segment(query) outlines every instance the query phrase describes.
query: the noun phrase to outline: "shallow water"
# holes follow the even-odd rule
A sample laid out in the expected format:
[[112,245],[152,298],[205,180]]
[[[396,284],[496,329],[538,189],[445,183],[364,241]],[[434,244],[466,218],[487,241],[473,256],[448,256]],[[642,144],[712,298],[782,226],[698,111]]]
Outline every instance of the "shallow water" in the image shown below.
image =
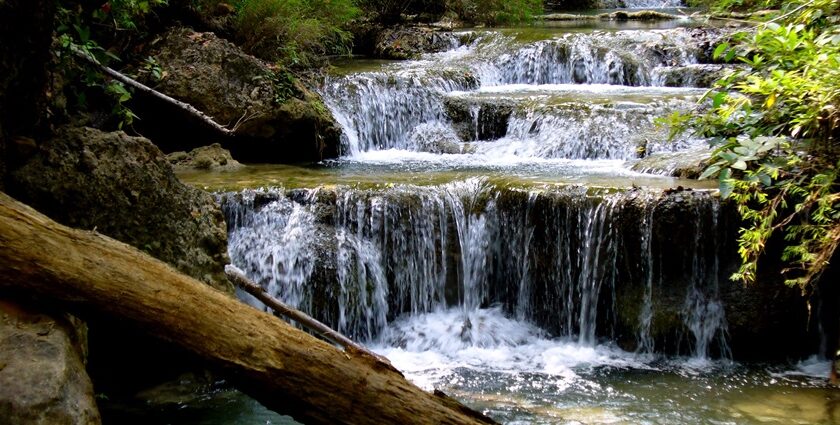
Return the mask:
[[361,188],[373,188],[401,184],[408,184],[422,186],[443,184],[479,176],[488,178],[490,183],[526,188],[538,188],[542,186],[579,186],[626,189],[636,186],[666,189],[680,186],[697,189],[713,189],[717,187],[715,182],[680,179],[633,172],[626,167],[626,162],[621,160],[592,161],[588,160],[511,160],[507,163],[486,164],[486,158],[478,155],[439,155],[408,151],[391,150],[364,153],[356,158],[309,165],[249,165],[239,170],[227,172],[181,171],[177,176],[185,183],[211,191],[232,191],[259,187],[310,188],[322,186],[351,186]]
[[470,342],[463,339],[463,311],[457,309],[415,317],[394,324],[390,337],[376,349],[422,388],[443,390],[503,423],[524,424],[820,424],[840,423],[840,392],[825,383],[830,363],[814,358],[792,365],[750,365],[696,358],[673,358],[625,352],[608,343],[587,345],[574,341],[547,338],[537,329],[505,317],[493,309],[473,313],[471,330],[478,334]]
[[[549,338],[537,328],[504,317],[497,308],[472,312],[470,338],[465,340],[463,329],[464,311],[459,308],[407,318],[392,324],[389,334],[370,347],[385,356],[412,381],[424,389],[439,389],[504,424],[757,424],[840,424],[840,391],[826,384],[829,362],[814,358],[788,365],[739,364],[727,361],[684,358],[670,358],[626,352],[607,343],[587,345],[574,341]],[[273,413],[243,394],[231,389],[219,389],[176,403],[162,404],[139,400],[129,403],[100,402],[107,423],[134,424],[210,425],[296,424],[292,419]]]

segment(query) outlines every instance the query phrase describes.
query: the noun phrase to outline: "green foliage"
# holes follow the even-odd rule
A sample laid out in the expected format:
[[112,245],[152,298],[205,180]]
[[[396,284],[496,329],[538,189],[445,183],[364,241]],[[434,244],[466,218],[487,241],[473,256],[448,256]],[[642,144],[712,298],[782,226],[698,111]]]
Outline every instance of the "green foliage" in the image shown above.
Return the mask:
[[[115,9],[109,2],[107,8],[99,8],[89,14],[79,8],[71,9],[60,7],[57,14],[59,24],[56,31],[59,49],[55,53],[59,63],[59,71],[69,83],[66,90],[74,101],[77,109],[83,111],[90,109],[90,98],[100,99],[100,103],[110,104],[112,118],[118,128],[131,125],[137,117],[127,106],[133,94],[120,82],[111,80],[96,70],[74,60],[78,53],[92,58],[101,64],[107,66],[111,63],[120,61],[119,57],[99,45],[93,38],[91,27],[92,23],[101,23],[105,19],[112,18],[115,25],[133,26],[133,19],[148,11],[152,4],[164,4],[163,0],[154,2],[114,2],[120,7],[129,7],[125,10]],[[114,16],[120,16],[119,22]]]
[[398,21],[402,13],[417,14],[427,14],[438,16],[448,13],[467,23],[481,24],[490,26],[514,24],[533,21],[534,16],[541,14],[543,10],[543,0],[410,0],[406,1],[386,0],[356,0],[359,7],[367,13],[375,14],[383,22],[390,23]]
[[504,25],[528,22],[532,20],[534,16],[541,14],[543,10],[542,0],[448,0],[447,8],[457,14],[459,18],[467,22],[478,23],[492,26],[497,25]]
[[151,12],[154,8],[167,5],[169,0],[111,0],[102,3],[102,6],[92,12],[92,17],[101,23],[106,23],[113,24],[115,28],[132,30],[137,29],[137,20],[142,17]]
[[416,1],[384,0],[357,0],[356,4],[364,11],[366,15],[375,15],[379,21],[386,23],[392,23],[400,20],[400,15],[408,12],[414,8]]
[[735,35],[732,45],[723,43],[714,50],[715,59],[745,63],[747,68],[720,80],[705,98],[711,101],[710,111],[692,123],[700,134],[712,138],[717,146],[711,163],[701,178],[717,176],[720,182],[721,194],[735,203],[745,223],[739,237],[739,251],[744,264],[732,278],[750,282],[755,279],[758,262],[769,239],[777,232],[782,232],[786,245],[781,259],[790,266],[786,271],[789,285],[799,284],[804,290],[824,270],[840,242],[840,197],[837,178],[840,165],[840,149],[837,138],[840,131],[840,29],[834,16],[838,6],[834,0],[813,0],[805,2],[789,2],[779,19],[759,25],[754,31]]
[[296,85],[296,77],[292,73],[285,69],[280,70],[265,76],[271,83],[274,90],[274,104],[280,105],[289,99],[299,95],[299,91]]
[[785,2],[778,0],[687,0],[687,5],[691,7],[709,7],[718,12],[724,12],[736,10],[772,9],[780,8]]
[[233,3],[236,9],[235,27],[245,49],[260,56],[275,59],[287,66],[308,67],[316,57],[324,55],[349,52],[352,42],[352,37],[344,28],[347,22],[358,15],[358,10],[351,0],[238,0]]

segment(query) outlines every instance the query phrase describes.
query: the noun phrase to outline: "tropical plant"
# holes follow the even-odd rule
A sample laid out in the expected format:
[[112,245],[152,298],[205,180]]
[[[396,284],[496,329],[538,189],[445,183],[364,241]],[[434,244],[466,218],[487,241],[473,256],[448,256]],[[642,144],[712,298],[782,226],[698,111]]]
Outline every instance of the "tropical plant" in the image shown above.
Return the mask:
[[743,261],[740,269],[732,278],[750,282],[755,279],[758,263],[770,238],[779,233],[784,237],[783,259],[789,267],[785,270],[787,283],[807,290],[826,268],[840,243],[840,198],[838,176],[840,165],[840,29],[836,15],[838,6],[835,0],[790,1],[777,18],[760,24],[753,30],[736,34],[730,43],[720,44],[713,53],[716,59],[744,64],[746,68],[720,80],[707,95],[712,105],[709,112],[693,120],[676,119],[691,123],[698,132],[712,139],[716,147],[711,163],[701,178],[715,177],[719,179],[722,196],[734,202],[744,222],[739,239],[739,252]]

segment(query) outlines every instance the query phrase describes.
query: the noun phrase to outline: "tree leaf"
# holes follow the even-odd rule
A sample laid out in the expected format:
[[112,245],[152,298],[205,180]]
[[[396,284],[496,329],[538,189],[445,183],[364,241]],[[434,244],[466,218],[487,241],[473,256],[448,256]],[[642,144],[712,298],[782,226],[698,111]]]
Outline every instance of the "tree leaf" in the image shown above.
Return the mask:
[[757,176],[759,180],[764,186],[768,187],[772,185],[772,180],[769,175],[768,175],[764,173],[758,173]]
[[713,58],[716,59],[720,58],[729,48],[729,44],[724,42],[716,47],[713,53]]
[[734,190],[734,186],[731,179],[724,179],[720,181],[719,186],[719,190],[722,198],[726,199],[730,197]]
[[718,156],[728,162],[734,162],[738,159],[738,155],[730,151],[724,151],[726,152],[721,152]]
[[713,103],[712,108],[717,108],[724,104],[726,97],[726,93],[722,92],[719,92],[714,95],[713,99]]
[[713,176],[721,170],[721,166],[719,165],[712,165],[705,169],[702,174],[697,178],[700,180],[704,180],[708,178]]

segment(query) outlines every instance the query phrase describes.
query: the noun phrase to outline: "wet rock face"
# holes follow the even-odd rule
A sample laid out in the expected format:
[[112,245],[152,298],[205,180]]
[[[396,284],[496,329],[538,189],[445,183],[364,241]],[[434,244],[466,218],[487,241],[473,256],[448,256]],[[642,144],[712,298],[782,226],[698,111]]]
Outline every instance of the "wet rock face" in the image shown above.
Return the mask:
[[84,324],[68,316],[57,319],[46,315],[32,313],[10,303],[0,300],[0,417],[3,423],[25,425],[89,425],[101,423],[94,396],[92,384],[85,370],[83,355],[84,351]]
[[503,137],[507,134],[509,121],[513,113],[514,101],[496,99],[472,102],[467,99],[456,97],[450,97],[445,100],[445,107],[448,118],[452,121],[452,125],[460,138],[466,141],[492,141]]
[[145,81],[158,90],[195,107],[210,116],[218,123],[236,128],[237,137],[223,144],[241,161],[281,163],[315,161],[337,156],[341,130],[318,96],[296,81],[291,81],[279,74],[280,70],[242,51],[239,47],[210,33],[198,33],[182,27],[168,32],[149,54],[160,64],[164,75],[160,81]]
[[736,32],[736,29],[730,28],[695,28],[690,30],[690,35],[699,49],[701,53],[698,58],[698,63],[712,63],[716,62],[713,57],[713,53],[716,47],[720,44],[727,41]]
[[99,232],[134,246],[174,266],[179,270],[221,290],[232,292],[232,288],[224,274],[224,265],[229,262],[224,217],[210,195],[179,183],[162,152],[147,139],[129,136],[122,132],[106,133],[90,128],[68,128],[59,131],[53,139],[43,143],[24,164],[10,173],[10,194],[65,225]]

